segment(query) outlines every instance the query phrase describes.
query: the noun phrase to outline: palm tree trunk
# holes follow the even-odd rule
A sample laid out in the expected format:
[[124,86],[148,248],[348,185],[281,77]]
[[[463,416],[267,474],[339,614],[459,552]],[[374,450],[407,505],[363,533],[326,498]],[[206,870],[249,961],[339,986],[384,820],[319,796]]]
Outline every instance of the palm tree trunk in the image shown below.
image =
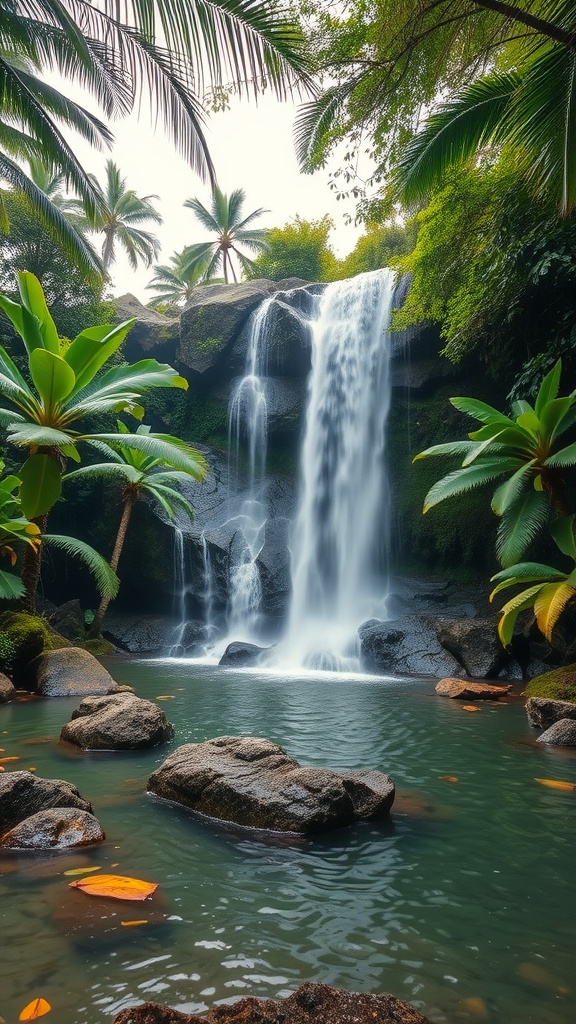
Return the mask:
[[[21,574],[21,578],[27,592],[19,601],[17,606],[21,609],[32,614],[36,614],[36,597],[41,568],[42,547],[40,543],[38,547],[27,545],[24,555]],[[48,515],[44,514],[32,520],[39,528],[43,535],[46,531]]]
[[[117,569],[125,538],[128,526],[134,505],[137,499],[135,495],[129,495],[125,498],[123,511],[112,555],[110,561],[111,568],[116,572]],[[110,597],[102,597],[99,605],[88,633],[88,638],[97,638],[100,634],[102,623],[110,601]]]
[[105,238],[102,249],[102,260],[105,268],[108,269],[112,262],[114,246],[115,236],[114,228],[104,229]]
[[222,249],[223,257],[223,265],[224,279],[226,284],[228,284],[228,268],[227,253],[226,249]]

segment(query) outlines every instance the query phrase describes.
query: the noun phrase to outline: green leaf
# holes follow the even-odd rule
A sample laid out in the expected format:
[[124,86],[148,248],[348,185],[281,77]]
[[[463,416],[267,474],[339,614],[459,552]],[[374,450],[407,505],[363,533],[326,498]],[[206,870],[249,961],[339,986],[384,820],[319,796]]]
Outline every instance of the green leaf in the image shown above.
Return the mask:
[[507,647],[511,642],[517,618],[521,612],[533,606],[536,596],[542,588],[542,584],[529,588],[513,598],[501,609],[501,618],[498,627],[498,632],[503,646]]
[[75,395],[92,381],[96,374],[110,357],[116,352],[123,342],[128,332],[137,320],[133,318],[116,325],[106,325],[86,329],[77,336],[67,350],[64,358],[75,374],[76,382],[72,394]]
[[552,536],[556,544],[562,553],[576,560],[576,541],[574,531],[574,525],[576,518],[575,514],[569,516],[556,519],[552,521],[549,528]]
[[[503,465],[501,460],[497,459],[483,461],[472,466],[456,470],[435,483],[426,495],[423,512],[426,513],[431,507],[448,498],[463,493],[490,481],[496,479],[509,471],[508,464]],[[518,468],[522,463],[515,459],[514,468]]]
[[31,353],[29,363],[32,380],[40,395],[45,410],[50,414],[73,391],[76,381],[74,372],[63,358],[45,349],[37,349]]
[[56,535],[43,535],[42,542],[63,551],[67,554],[79,558],[86,565],[94,577],[101,597],[112,598],[116,596],[119,586],[119,579],[105,559],[89,545],[75,538]]
[[556,398],[559,388],[562,365],[560,358],[549,373],[544,377],[537,396],[535,406],[536,416],[540,416],[545,405]]
[[541,426],[541,436],[544,443],[551,444],[557,435],[563,433],[566,427],[561,424],[564,418],[574,405],[575,400],[571,395],[566,397],[555,399],[547,403],[543,410],[540,418]]
[[59,464],[47,454],[36,454],[29,457],[21,469],[19,474],[21,479],[20,496],[21,505],[24,515],[29,519],[33,519],[48,512],[60,497],[61,491],[61,472]]
[[48,309],[42,287],[35,275],[27,271],[18,272],[18,279],[19,289],[24,308],[38,320],[41,337],[44,348],[54,354],[58,354],[60,350],[60,344],[57,329]]
[[432,456],[455,456],[466,455],[474,449],[477,445],[472,441],[454,441],[435,445],[417,454],[412,461],[415,462],[424,458]]
[[21,580],[13,574],[0,570],[0,598],[7,600],[12,600],[19,599],[24,596],[26,589]]
[[498,487],[493,496],[491,506],[496,515],[502,516],[519,497],[524,489],[528,486],[532,472],[532,468],[537,460],[532,460],[519,469],[506,481]]
[[8,427],[8,440],[12,443],[21,446],[46,446],[63,448],[70,445],[74,439],[68,433],[52,427],[45,426],[35,423],[18,423]]
[[454,397],[449,400],[454,407],[487,425],[499,425],[509,427],[515,427],[514,422],[494,408],[479,400],[465,397]]
[[521,495],[507,510],[502,517],[497,536],[496,545],[496,553],[502,565],[506,567],[512,565],[520,560],[526,549],[547,521],[550,515],[550,507],[549,502],[545,494],[531,490]]
[[544,465],[551,468],[560,468],[566,466],[571,466],[576,464],[576,442],[575,442],[562,449],[549,457],[545,460]]

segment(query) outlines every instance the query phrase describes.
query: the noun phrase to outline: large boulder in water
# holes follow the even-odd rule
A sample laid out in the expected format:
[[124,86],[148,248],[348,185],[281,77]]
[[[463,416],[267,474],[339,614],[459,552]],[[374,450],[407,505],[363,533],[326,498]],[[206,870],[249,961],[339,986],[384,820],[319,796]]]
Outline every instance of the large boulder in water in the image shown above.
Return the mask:
[[60,807],[41,811],[28,817],[0,838],[0,845],[6,848],[36,850],[60,850],[93,845],[104,841],[105,834],[98,820],[89,812],[76,808],[64,808]]
[[430,621],[443,648],[453,655],[470,677],[485,678],[495,678],[509,657],[499,639],[497,629],[497,618],[455,618],[433,617]]
[[526,712],[530,723],[533,727],[538,728],[546,729],[562,719],[569,719],[576,720],[576,703],[569,701],[565,701],[546,698],[530,697],[526,703]]
[[388,814],[394,800],[394,784],[388,776],[378,770],[341,773],[325,769],[303,767],[276,744],[264,738],[223,736],[203,743],[180,746],[150,777],[147,788],[153,793],[215,818],[261,829],[308,833],[344,826],[362,818],[381,818]]
[[46,652],[34,659],[27,668],[30,679],[34,680],[36,693],[46,697],[79,696],[91,694],[105,694],[116,691],[118,687],[111,675],[89,652],[81,648],[70,647]]
[[441,646],[436,633],[427,617],[423,616],[408,616],[403,618],[389,621],[369,620],[358,629],[361,665],[366,670],[383,674],[450,676],[463,674],[463,668],[452,655]]
[[219,662],[219,666],[245,667],[259,665],[262,654],[269,649],[246,642],[239,641],[234,641],[227,646]]
[[537,743],[559,746],[572,747],[576,747],[576,721],[572,718],[564,718],[557,721],[542,733],[537,739]]
[[82,798],[78,790],[69,782],[62,780],[51,780],[38,777],[28,771],[13,771],[0,775],[0,834],[8,831],[27,818],[50,808],[73,808],[92,813],[92,805]]
[[155,703],[142,699],[131,693],[123,692],[106,696],[86,697],[72,714],[72,719],[62,729],[60,739],[88,750],[123,750],[151,748],[171,738],[174,731],[173,726],[168,722],[164,713]]
[[305,983],[285,999],[276,1000],[247,997],[230,1005],[218,1005],[207,1012],[205,1016],[182,1013],[169,1007],[150,1002],[122,1010],[114,1019],[113,1024],[429,1024],[428,1020],[415,1008],[392,995],[384,993],[371,994],[343,991],[318,983]]
[[0,704],[11,701],[16,696],[16,690],[12,682],[5,674],[0,672]]
[[481,683],[455,678],[445,678],[436,684],[435,693],[454,699],[469,700],[498,700],[510,691],[512,685],[496,685],[485,683]]

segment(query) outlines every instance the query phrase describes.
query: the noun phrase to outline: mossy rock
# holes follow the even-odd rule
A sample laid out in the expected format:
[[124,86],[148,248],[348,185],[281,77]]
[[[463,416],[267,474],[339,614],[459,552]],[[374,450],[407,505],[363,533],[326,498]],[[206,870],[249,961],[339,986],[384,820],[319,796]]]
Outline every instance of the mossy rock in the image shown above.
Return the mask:
[[102,637],[86,639],[85,641],[77,645],[90,653],[97,658],[106,656],[117,653],[117,649],[109,641]]
[[576,702],[576,664],[571,664],[553,670],[533,678],[526,687],[524,693],[528,697],[539,697],[567,701]]
[[71,646],[70,642],[53,630],[44,619],[25,612],[6,612],[0,615],[0,669],[12,678],[16,685],[22,682],[25,669],[28,663],[43,652]]

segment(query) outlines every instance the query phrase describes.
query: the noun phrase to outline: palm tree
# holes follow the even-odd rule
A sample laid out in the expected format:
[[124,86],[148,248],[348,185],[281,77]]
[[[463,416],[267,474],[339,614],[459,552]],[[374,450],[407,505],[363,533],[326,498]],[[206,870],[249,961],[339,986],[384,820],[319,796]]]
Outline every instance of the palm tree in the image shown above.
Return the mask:
[[[65,479],[89,478],[109,476],[123,483],[122,500],[123,510],[110,562],[111,569],[116,573],[133,509],[138,500],[145,497],[150,498],[163,509],[170,519],[174,518],[179,506],[192,521],[194,516],[192,507],[174,486],[190,479],[203,480],[207,466],[203,456],[193,449],[188,449],[195,463],[183,471],[181,457],[182,443],[174,436],[153,434],[148,426],[141,425],[136,433],[151,440],[161,439],[163,443],[163,454],[158,457],[135,448],[129,443],[130,433],[127,426],[121,421],[117,421],[119,435],[114,446],[99,444],[98,448],[106,456],[107,462],[82,467],[67,474]],[[103,595],[88,634],[94,638],[99,636],[103,620],[111,598]]]
[[255,253],[263,251],[266,247],[266,230],[249,227],[253,221],[268,211],[260,207],[244,218],[242,215],[242,207],[246,199],[244,190],[238,189],[227,196],[216,186],[213,191],[210,211],[196,198],[187,199],[184,206],[193,210],[196,217],[205,228],[216,236],[212,240],[190,246],[188,250],[193,261],[209,258],[204,276],[206,280],[216,277],[221,267],[226,284],[229,280],[229,269],[236,283],[237,277],[230,253],[234,253],[242,269],[250,273],[256,269],[254,264],[238,247],[238,243]]
[[[66,457],[80,462],[79,445],[87,442],[113,444],[118,434],[84,432],[78,427],[86,416],[108,412],[128,411],[140,419],[144,414],[139,400],[147,391],[156,387],[177,387],[185,390],[189,385],[171,366],[147,358],[134,364],[115,365],[100,373],[108,359],[117,352],[134,321],[129,320],[117,325],[104,325],[83,330],[71,343],[59,338],[38,280],[31,273],[21,272],[18,276],[21,303],[15,302],[0,293],[0,306],[22,339],[27,353],[31,383],[25,378],[7,352],[0,345],[0,393],[9,408],[0,409],[0,424],[6,427],[8,441],[26,451],[28,456],[19,472],[21,507],[26,518],[37,521],[43,534],[46,530],[46,515],[60,497],[63,467]],[[178,470],[197,472],[197,453],[183,442],[165,442],[161,434],[153,437],[138,433],[125,437],[132,447],[159,458],[166,455],[178,461]],[[26,585],[28,606],[33,608],[40,569],[39,555],[27,549],[22,576]]]
[[[310,67],[301,30],[273,5],[255,0],[158,0],[101,0],[97,6],[88,0],[0,0],[0,176],[25,192],[37,205],[47,226],[89,274],[98,274],[100,269],[76,232],[20,166],[20,160],[38,156],[62,171],[92,213],[99,209],[101,199],[61,129],[72,128],[98,149],[112,142],[111,132],[103,122],[42,79],[43,72],[58,71],[69,83],[90,90],[108,118],[123,116],[148,99],[155,117],[159,117],[180,153],[203,179],[216,180],[203,129],[205,117],[200,98],[208,87],[231,84],[239,95],[257,95],[269,87],[281,98],[300,88],[311,88]],[[0,228],[7,230],[6,217],[0,208]]]
[[209,255],[198,259],[190,255],[190,247],[186,247],[182,252],[173,254],[170,258],[170,265],[157,265],[154,270],[154,274],[150,282],[147,286],[148,290],[156,292],[156,297],[153,301],[154,305],[182,306],[186,304],[192,296],[195,288],[205,280],[205,274],[209,261]]
[[158,224],[162,224],[162,218],[151,202],[159,196],[152,195],[138,197],[134,191],[126,188],[126,181],[119,168],[112,160],[107,160],[105,170],[105,187],[100,186],[95,176],[91,176],[101,201],[97,210],[90,214],[90,210],[85,210],[87,228],[94,232],[103,233],[102,258],[104,267],[107,271],[115,261],[117,243],[125,250],[131,267],[136,270],[140,259],[148,268],[160,253],[160,243],[156,236],[138,226],[151,221]]
[[[516,70],[505,73],[493,72],[470,85],[430,116],[405,149],[396,172],[396,180],[402,199],[409,204],[426,197],[441,181],[448,168],[464,164],[485,147],[507,145],[512,147],[519,167],[533,184],[536,194],[553,197],[564,216],[576,211],[576,100],[574,94],[576,75],[576,46],[547,41]],[[564,17],[563,28],[576,33],[576,14],[572,6],[571,17]]]

